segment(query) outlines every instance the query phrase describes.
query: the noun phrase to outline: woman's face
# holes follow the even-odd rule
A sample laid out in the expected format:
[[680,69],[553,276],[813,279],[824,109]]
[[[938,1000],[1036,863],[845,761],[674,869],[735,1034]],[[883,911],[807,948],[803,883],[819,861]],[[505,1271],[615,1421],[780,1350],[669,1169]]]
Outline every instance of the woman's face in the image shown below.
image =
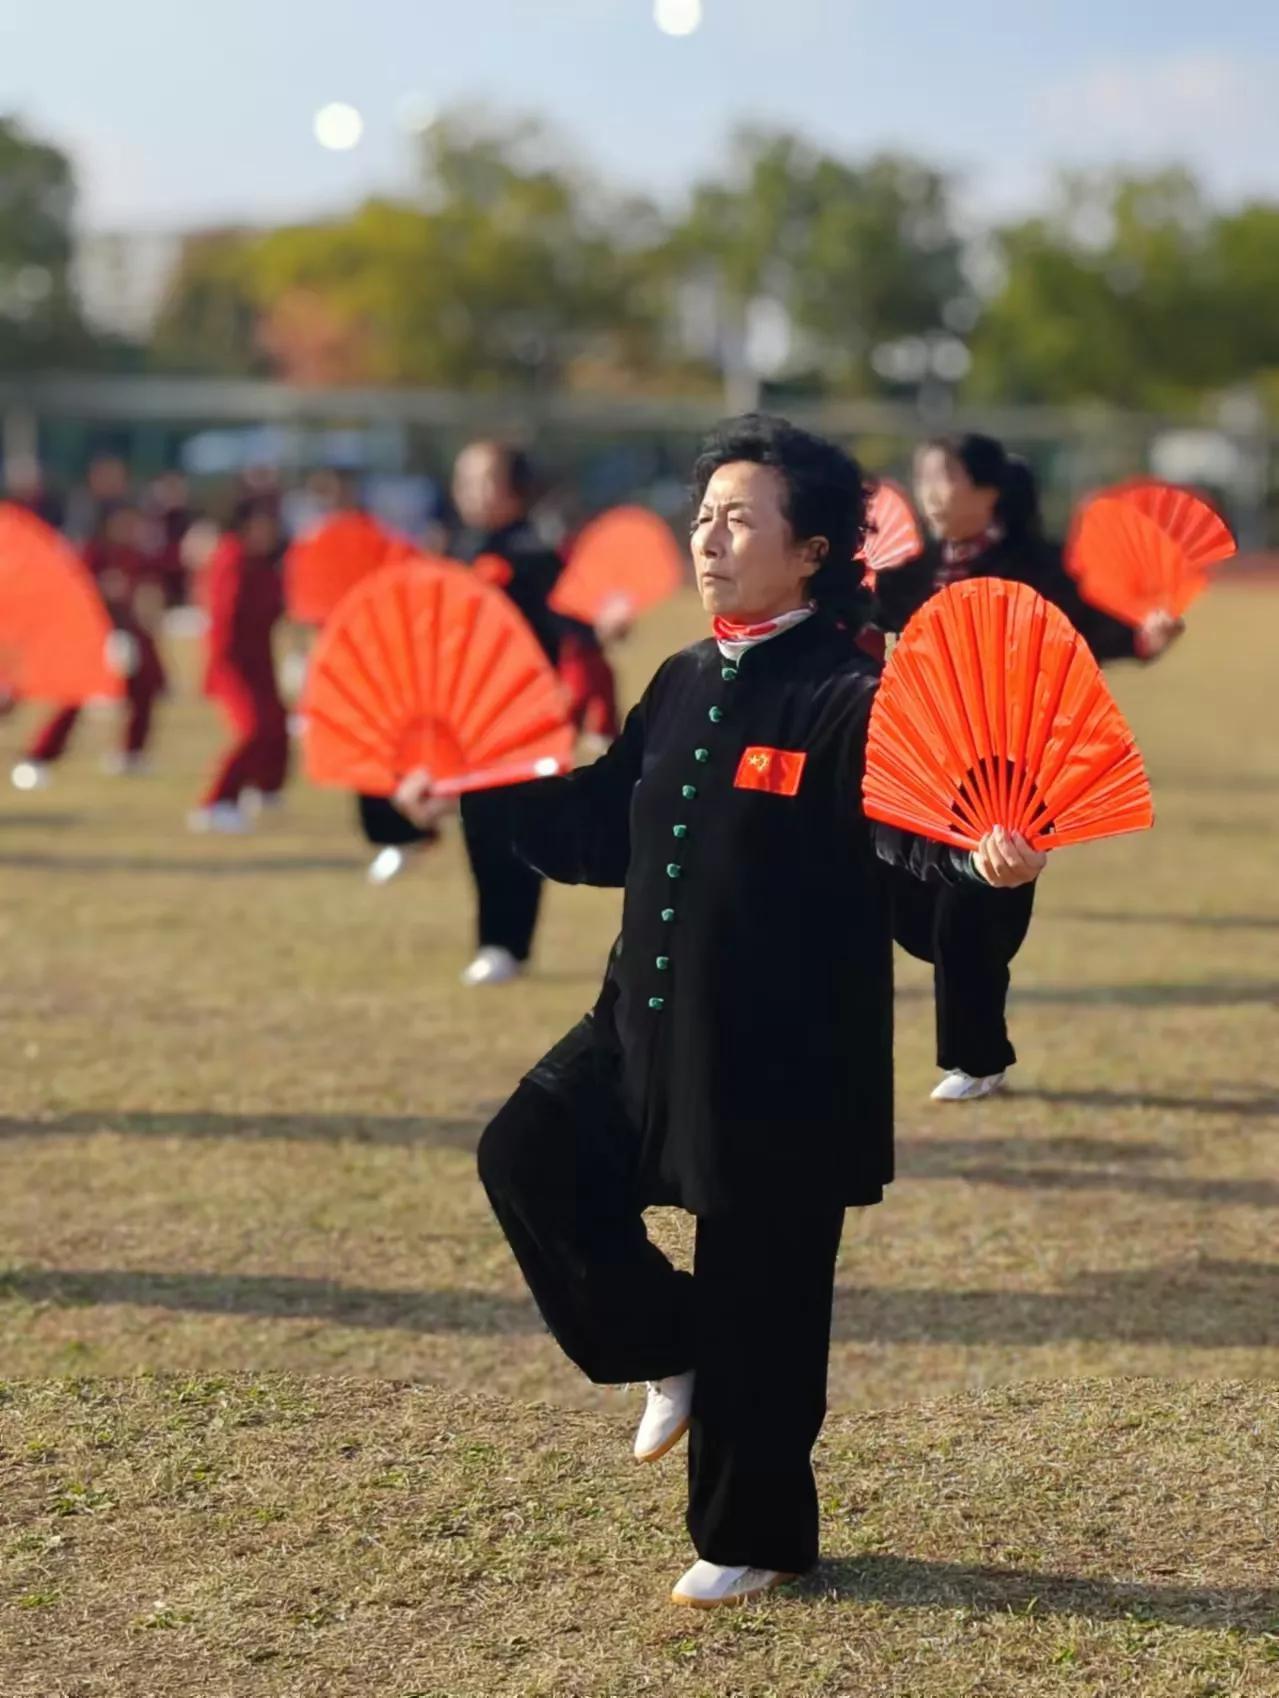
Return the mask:
[[943,541],[960,542],[979,536],[993,521],[999,491],[993,487],[975,484],[963,464],[942,448],[930,447],[921,451],[916,460],[915,483],[917,501],[932,533]]
[[500,448],[487,443],[476,443],[463,450],[455,463],[452,487],[453,501],[463,524],[472,529],[483,531],[497,531],[523,516],[523,505],[512,489],[507,458]]
[[699,592],[706,612],[749,624],[805,605],[807,580],[818,570],[827,545],[821,537],[797,544],[784,509],[786,486],[776,469],[748,462],[734,462],[719,468],[707,484],[692,531],[692,553]]

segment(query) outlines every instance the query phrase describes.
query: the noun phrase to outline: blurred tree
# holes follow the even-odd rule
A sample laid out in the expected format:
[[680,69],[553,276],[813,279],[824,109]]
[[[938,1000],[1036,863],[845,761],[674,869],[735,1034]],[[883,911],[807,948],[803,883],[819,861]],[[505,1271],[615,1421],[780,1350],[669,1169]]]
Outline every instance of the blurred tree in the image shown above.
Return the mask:
[[649,209],[634,202],[613,204],[555,163],[547,133],[532,123],[502,127],[450,115],[431,126],[421,139],[422,189],[420,202],[373,198],[346,219],[273,231],[252,246],[246,264],[259,314],[258,344],[281,376],[297,381],[362,381],[498,389],[570,383],[578,370],[641,372],[656,359],[657,318],[647,244],[637,236],[652,223]]
[[949,183],[944,175],[908,157],[880,155],[859,166],[820,151],[793,134],[745,130],[737,135],[727,176],[696,187],[686,214],[672,234],[666,251],[673,278],[712,294],[719,323],[721,359],[750,338],[752,317],[761,301],[772,302],[791,332],[789,351],[779,343],[769,358],[778,373],[812,368],[824,389],[861,394],[881,386],[870,357],[880,343],[942,330],[949,306],[966,292],[960,264],[961,248],[951,217]]
[[28,370],[39,367],[91,363],[96,359],[97,343],[82,319],[72,283],[74,180],[70,160],[57,148],[32,137],[15,120],[0,116],[0,369]]
[[1273,306],[1279,286],[1279,208],[1255,205],[1227,215],[1214,211],[1189,173],[1172,170],[1144,175],[1109,172],[1062,176],[1046,214],[1001,229],[993,240],[1000,277],[976,334],[971,394],[1013,401],[1058,403],[1093,398],[1127,406],[1181,408],[1203,393],[1253,379],[1261,366],[1279,366],[1279,328]]
[[253,266],[255,250],[263,238],[258,233],[233,229],[203,232],[187,238],[163,299],[151,341],[150,364],[162,370],[205,375],[250,375],[269,371],[270,359],[259,343],[260,307]]

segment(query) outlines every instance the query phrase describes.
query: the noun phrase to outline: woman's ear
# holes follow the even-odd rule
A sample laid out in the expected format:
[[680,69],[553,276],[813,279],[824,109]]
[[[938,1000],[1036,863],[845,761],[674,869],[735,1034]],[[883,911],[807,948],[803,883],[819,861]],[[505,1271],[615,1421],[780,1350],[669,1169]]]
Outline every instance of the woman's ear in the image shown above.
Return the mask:
[[829,553],[829,542],[827,538],[819,536],[810,539],[804,544],[805,556],[815,574],[825,563]]

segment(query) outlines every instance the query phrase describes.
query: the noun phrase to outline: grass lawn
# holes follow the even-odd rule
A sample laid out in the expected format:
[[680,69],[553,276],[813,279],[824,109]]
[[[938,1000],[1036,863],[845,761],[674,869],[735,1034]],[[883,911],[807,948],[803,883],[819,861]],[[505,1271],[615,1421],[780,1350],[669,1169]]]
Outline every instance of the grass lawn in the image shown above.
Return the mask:
[[[593,1390],[562,1362],[541,1327],[473,1177],[477,1132],[523,1070],[592,1000],[619,905],[611,892],[551,890],[533,977],[513,988],[469,993],[456,983],[471,946],[469,889],[456,836],[391,888],[370,890],[346,799],[298,787],[285,817],[243,841],[187,837],[182,822],[220,738],[212,711],[186,691],[165,708],[151,777],[121,782],[96,770],[109,727],[89,722],[50,791],[0,798],[1,1039],[0,1342],[11,1395],[0,1411],[0,1695],[335,1694],[871,1694],[1279,1694],[1277,1509],[1279,1005],[1279,753],[1272,700],[1279,594],[1224,586],[1193,611],[1191,634],[1163,664],[1110,674],[1147,754],[1160,817],[1155,833],[1061,853],[1050,867],[1015,979],[1016,1093],[986,1105],[932,1106],[931,995],[924,969],[901,962],[898,1012],[900,1177],[884,1207],[850,1219],[841,1259],[824,1470],[831,1562],[804,1590],[725,1623],[686,1619],[660,1602],[687,1557],[678,1515],[680,1465],[637,1472],[625,1454],[636,1394]],[[664,652],[701,632],[698,611],[684,600],[656,615],[623,657],[631,698]],[[0,754],[16,755],[31,715],[0,721]],[[687,1223],[665,1212],[654,1230],[683,1254]]]

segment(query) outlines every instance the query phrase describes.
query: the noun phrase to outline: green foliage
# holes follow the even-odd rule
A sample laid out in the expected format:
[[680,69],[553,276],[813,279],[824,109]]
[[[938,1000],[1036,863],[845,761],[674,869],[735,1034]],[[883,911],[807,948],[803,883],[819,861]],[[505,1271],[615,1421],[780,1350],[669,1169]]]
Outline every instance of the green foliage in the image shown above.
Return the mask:
[[1228,214],[1213,209],[1188,173],[1172,170],[1146,175],[1111,173],[1062,176],[1048,212],[998,231],[995,244],[1003,276],[977,332],[972,392],[986,398],[1057,403],[1089,398],[1127,406],[1182,407],[1206,392],[1252,380],[1266,366],[1279,366],[1279,329],[1273,307],[1279,285],[1279,208],[1256,204]]
[[71,281],[74,182],[70,160],[57,148],[32,138],[15,120],[0,116],[0,370],[28,370],[41,366],[92,362],[95,342],[81,319]]
[[876,383],[867,361],[875,344],[888,339],[940,329],[947,303],[963,292],[959,242],[952,219],[947,178],[915,160],[881,154],[860,167],[815,149],[794,134],[744,131],[736,139],[728,178],[696,187],[687,214],[672,232],[667,250],[674,273],[711,283],[726,317],[742,316],[754,298],[770,297],[784,308],[808,361],[822,371],[827,389],[863,393]]
[[267,370],[267,361],[258,344],[259,302],[252,275],[252,257],[259,238],[247,232],[228,230],[203,234],[188,239],[155,325],[150,350],[152,364],[164,370],[213,375],[253,375]]

